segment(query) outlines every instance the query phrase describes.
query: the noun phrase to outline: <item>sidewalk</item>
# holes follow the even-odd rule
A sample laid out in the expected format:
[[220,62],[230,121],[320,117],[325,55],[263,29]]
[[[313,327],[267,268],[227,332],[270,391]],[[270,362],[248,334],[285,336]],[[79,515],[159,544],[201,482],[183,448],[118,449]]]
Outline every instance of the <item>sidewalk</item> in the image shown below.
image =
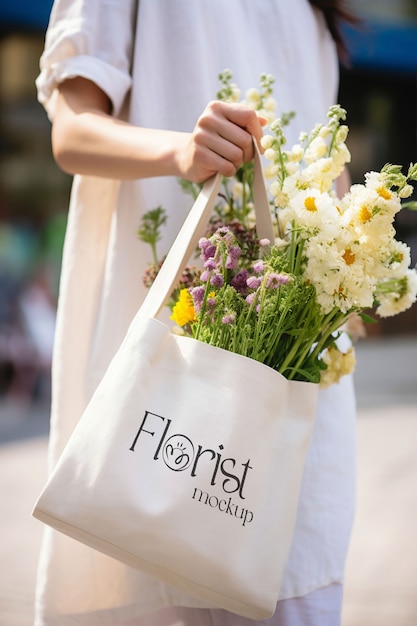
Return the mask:
[[[391,340],[370,340],[357,344],[358,367],[355,374],[358,402],[358,508],[347,566],[343,626],[417,626],[417,350],[417,338]],[[0,496],[2,502],[0,520],[0,626],[32,626],[34,588],[42,525],[29,515],[45,479],[48,421],[47,406],[0,405]]]
[[370,341],[357,345],[358,362],[355,375],[359,411],[358,420],[358,481],[357,514],[347,563],[343,626],[417,626],[417,347],[417,340],[404,338],[400,340]]

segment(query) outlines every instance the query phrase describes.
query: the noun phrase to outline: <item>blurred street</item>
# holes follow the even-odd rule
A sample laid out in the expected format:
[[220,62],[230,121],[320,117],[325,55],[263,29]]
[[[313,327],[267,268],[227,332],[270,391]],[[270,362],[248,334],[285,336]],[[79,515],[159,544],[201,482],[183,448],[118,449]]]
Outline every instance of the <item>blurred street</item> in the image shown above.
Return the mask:
[[[361,340],[356,346],[358,363],[355,376],[358,402],[358,485],[357,514],[347,566],[343,626],[417,626],[417,337],[408,337]],[[48,424],[48,401],[40,400],[33,404],[6,399],[0,405],[0,496],[2,502],[0,520],[0,626],[32,626],[33,602],[37,560],[43,525],[31,518],[31,510],[45,479]]]

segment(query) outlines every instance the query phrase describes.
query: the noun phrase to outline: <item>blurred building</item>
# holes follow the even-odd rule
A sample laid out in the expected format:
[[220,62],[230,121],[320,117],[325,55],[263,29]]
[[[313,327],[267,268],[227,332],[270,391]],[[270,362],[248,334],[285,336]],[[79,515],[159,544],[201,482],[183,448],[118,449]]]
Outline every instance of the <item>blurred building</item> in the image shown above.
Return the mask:
[[17,3],[1,3],[0,8],[0,277],[7,271],[12,272],[16,279],[24,281],[41,269],[50,285],[52,298],[56,295],[60,256],[71,179],[57,168],[51,156],[50,137],[50,124],[43,109],[36,100],[35,79],[39,71],[39,58],[43,49],[44,35],[52,4],[52,0],[23,0]]
[[40,398],[49,394],[50,363],[55,320],[55,310],[60,262],[71,178],[58,171],[51,156],[50,139],[50,124],[36,98],[34,81],[39,71],[39,58],[43,48],[44,34],[52,4],[50,0],[20,1],[16,3],[1,3],[0,8],[0,396],[6,393],[31,398]]

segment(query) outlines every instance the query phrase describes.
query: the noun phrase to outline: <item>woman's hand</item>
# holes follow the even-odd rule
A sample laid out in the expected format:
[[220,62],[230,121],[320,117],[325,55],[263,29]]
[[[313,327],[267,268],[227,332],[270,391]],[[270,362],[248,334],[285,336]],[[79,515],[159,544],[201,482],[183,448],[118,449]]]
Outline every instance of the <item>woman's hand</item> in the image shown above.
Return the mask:
[[253,136],[259,142],[262,136],[262,126],[266,120],[257,116],[256,112],[243,105],[213,101],[208,105],[199,119],[192,134],[188,138],[184,138],[184,146],[178,148],[177,161],[181,177],[196,182],[201,182],[218,172],[226,176],[232,176],[241,165],[253,159]]

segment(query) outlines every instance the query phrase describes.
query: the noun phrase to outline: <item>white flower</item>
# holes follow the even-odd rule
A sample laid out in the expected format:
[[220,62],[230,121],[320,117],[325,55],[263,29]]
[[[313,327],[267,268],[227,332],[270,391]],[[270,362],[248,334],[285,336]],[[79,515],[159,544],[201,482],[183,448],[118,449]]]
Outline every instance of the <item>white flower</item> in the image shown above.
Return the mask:
[[302,186],[301,186],[299,178],[299,174],[298,170],[296,173],[291,176],[287,176],[284,180],[282,190],[289,198],[292,198],[298,194]]
[[386,189],[380,185],[378,179],[374,176],[369,176],[367,180],[367,185],[352,185],[349,193],[345,195],[342,201],[342,206],[344,221],[347,224],[352,224],[356,230],[358,237],[364,234],[374,238],[385,235],[389,233],[393,236],[395,232],[392,225],[395,215],[401,208],[400,200],[397,195],[391,192],[385,194]]
[[254,88],[250,88],[246,93],[246,98],[249,104],[257,106],[257,104],[258,106],[261,100],[261,96],[258,90]]
[[264,155],[267,160],[273,161],[277,158],[278,154],[276,150],[270,147],[266,149]]
[[261,146],[266,150],[270,148],[271,148],[274,139],[273,138],[271,135],[264,135],[261,139]]
[[389,272],[390,276],[399,277],[403,276],[407,271],[411,262],[411,252],[408,245],[395,239],[389,239],[389,245],[384,249],[382,249],[381,262]]
[[269,179],[273,178],[278,175],[280,169],[278,164],[272,163],[264,169],[264,172],[265,178]]
[[242,199],[245,190],[246,197],[250,197],[250,189],[248,184],[246,182],[245,186],[239,181],[235,181],[232,188],[232,197],[236,200],[238,200]]
[[343,144],[346,140],[349,131],[348,126],[344,125],[341,125],[338,130],[336,134],[336,143],[341,144]]
[[299,163],[296,161],[288,161],[286,164],[286,170],[288,175],[291,176],[299,172]]
[[[273,194],[274,196],[274,203],[276,207],[283,208],[287,206],[289,202],[289,199],[287,195],[279,189],[277,189],[275,194]],[[278,183],[276,183],[278,186],[279,187]],[[274,182],[273,185],[275,184]]]
[[311,143],[307,148],[304,155],[304,158],[307,164],[310,164],[327,155],[328,147],[326,143],[322,138],[323,137],[317,136]]
[[410,184],[406,184],[399,192],[399,197],[403,199],[410,197],[414,190],[412,186]]
[[277,104],[275,99],[271,97],[269,97],[264,100],[264,103],[263,108],[266,112],[270,113],[274,113],[276,112]]
[[330,191],[334,181],[340,174],[344,166],[337,165],[332,158],[328,157],[326,158],[322,158],[312,163],[300,172],[300,181],[299,186],[302,188],[310,187],[315,188],[321,191]]
[[[391,283],[389,280],[378,285],[377,299],[379,304],[377,308],[376,313],[381,317],[387,317],[395,315],[404,311],[411,307],[416,302],[417,296],[417,273],[415,269],[408,269],[405,275],[402,279],[397,280],[394,290],[389,290]],[[386,293],[380,291],[386,289]]]
[[274,242],[274,246],[276,246],[278,248],[283,248],[288,246],[289,244],[289,242],[285,239],[283,239],[279,237],[275,237]]
[[305,271],[306,278],[316,286],[317,299],[324,313],[328,313],[337,307],[345,313],[354,308],[363,307],[367,308],[372,306],[374,297],[374,289],[376,280],[371,273],[367,271],[367,259],[358,243],[350,241],[349,234],[343,230],[335,233],[333,225],[328,228],[329,237],[323,237],[324,229],[318,231],[315,235],[308,238],[305,244],[305,249],[307,260]]
[[329,135],[331,131],[329,127],[328,126],[324,126],[320,129],[319,134],[319,135],[322,139],[326,139]]
[[304,152],[302,148],[299,144],[295,144],[290,151],[286,151],[285,154],[286,154],[289,161],[294,161],[299,162],[302,160]]
[[344,165],[351,161],[351,156],[350,152],[347,147],[345,143],[339,143],[335,145],[332,151],[332,158],[335,164],[340,165]]
[[319,228],[322,235],[326,238],[336,235],[340,227],[340,217],[332,197],[327,193],[321,193],[315,189],[307,189],[299,192],[291,201],[295,211],[297,225],[308,228]]
[[230,100],[232,102],[239,102],[241,98],[241,91],[237,85],[233,83],[231,86],[232,94]]

